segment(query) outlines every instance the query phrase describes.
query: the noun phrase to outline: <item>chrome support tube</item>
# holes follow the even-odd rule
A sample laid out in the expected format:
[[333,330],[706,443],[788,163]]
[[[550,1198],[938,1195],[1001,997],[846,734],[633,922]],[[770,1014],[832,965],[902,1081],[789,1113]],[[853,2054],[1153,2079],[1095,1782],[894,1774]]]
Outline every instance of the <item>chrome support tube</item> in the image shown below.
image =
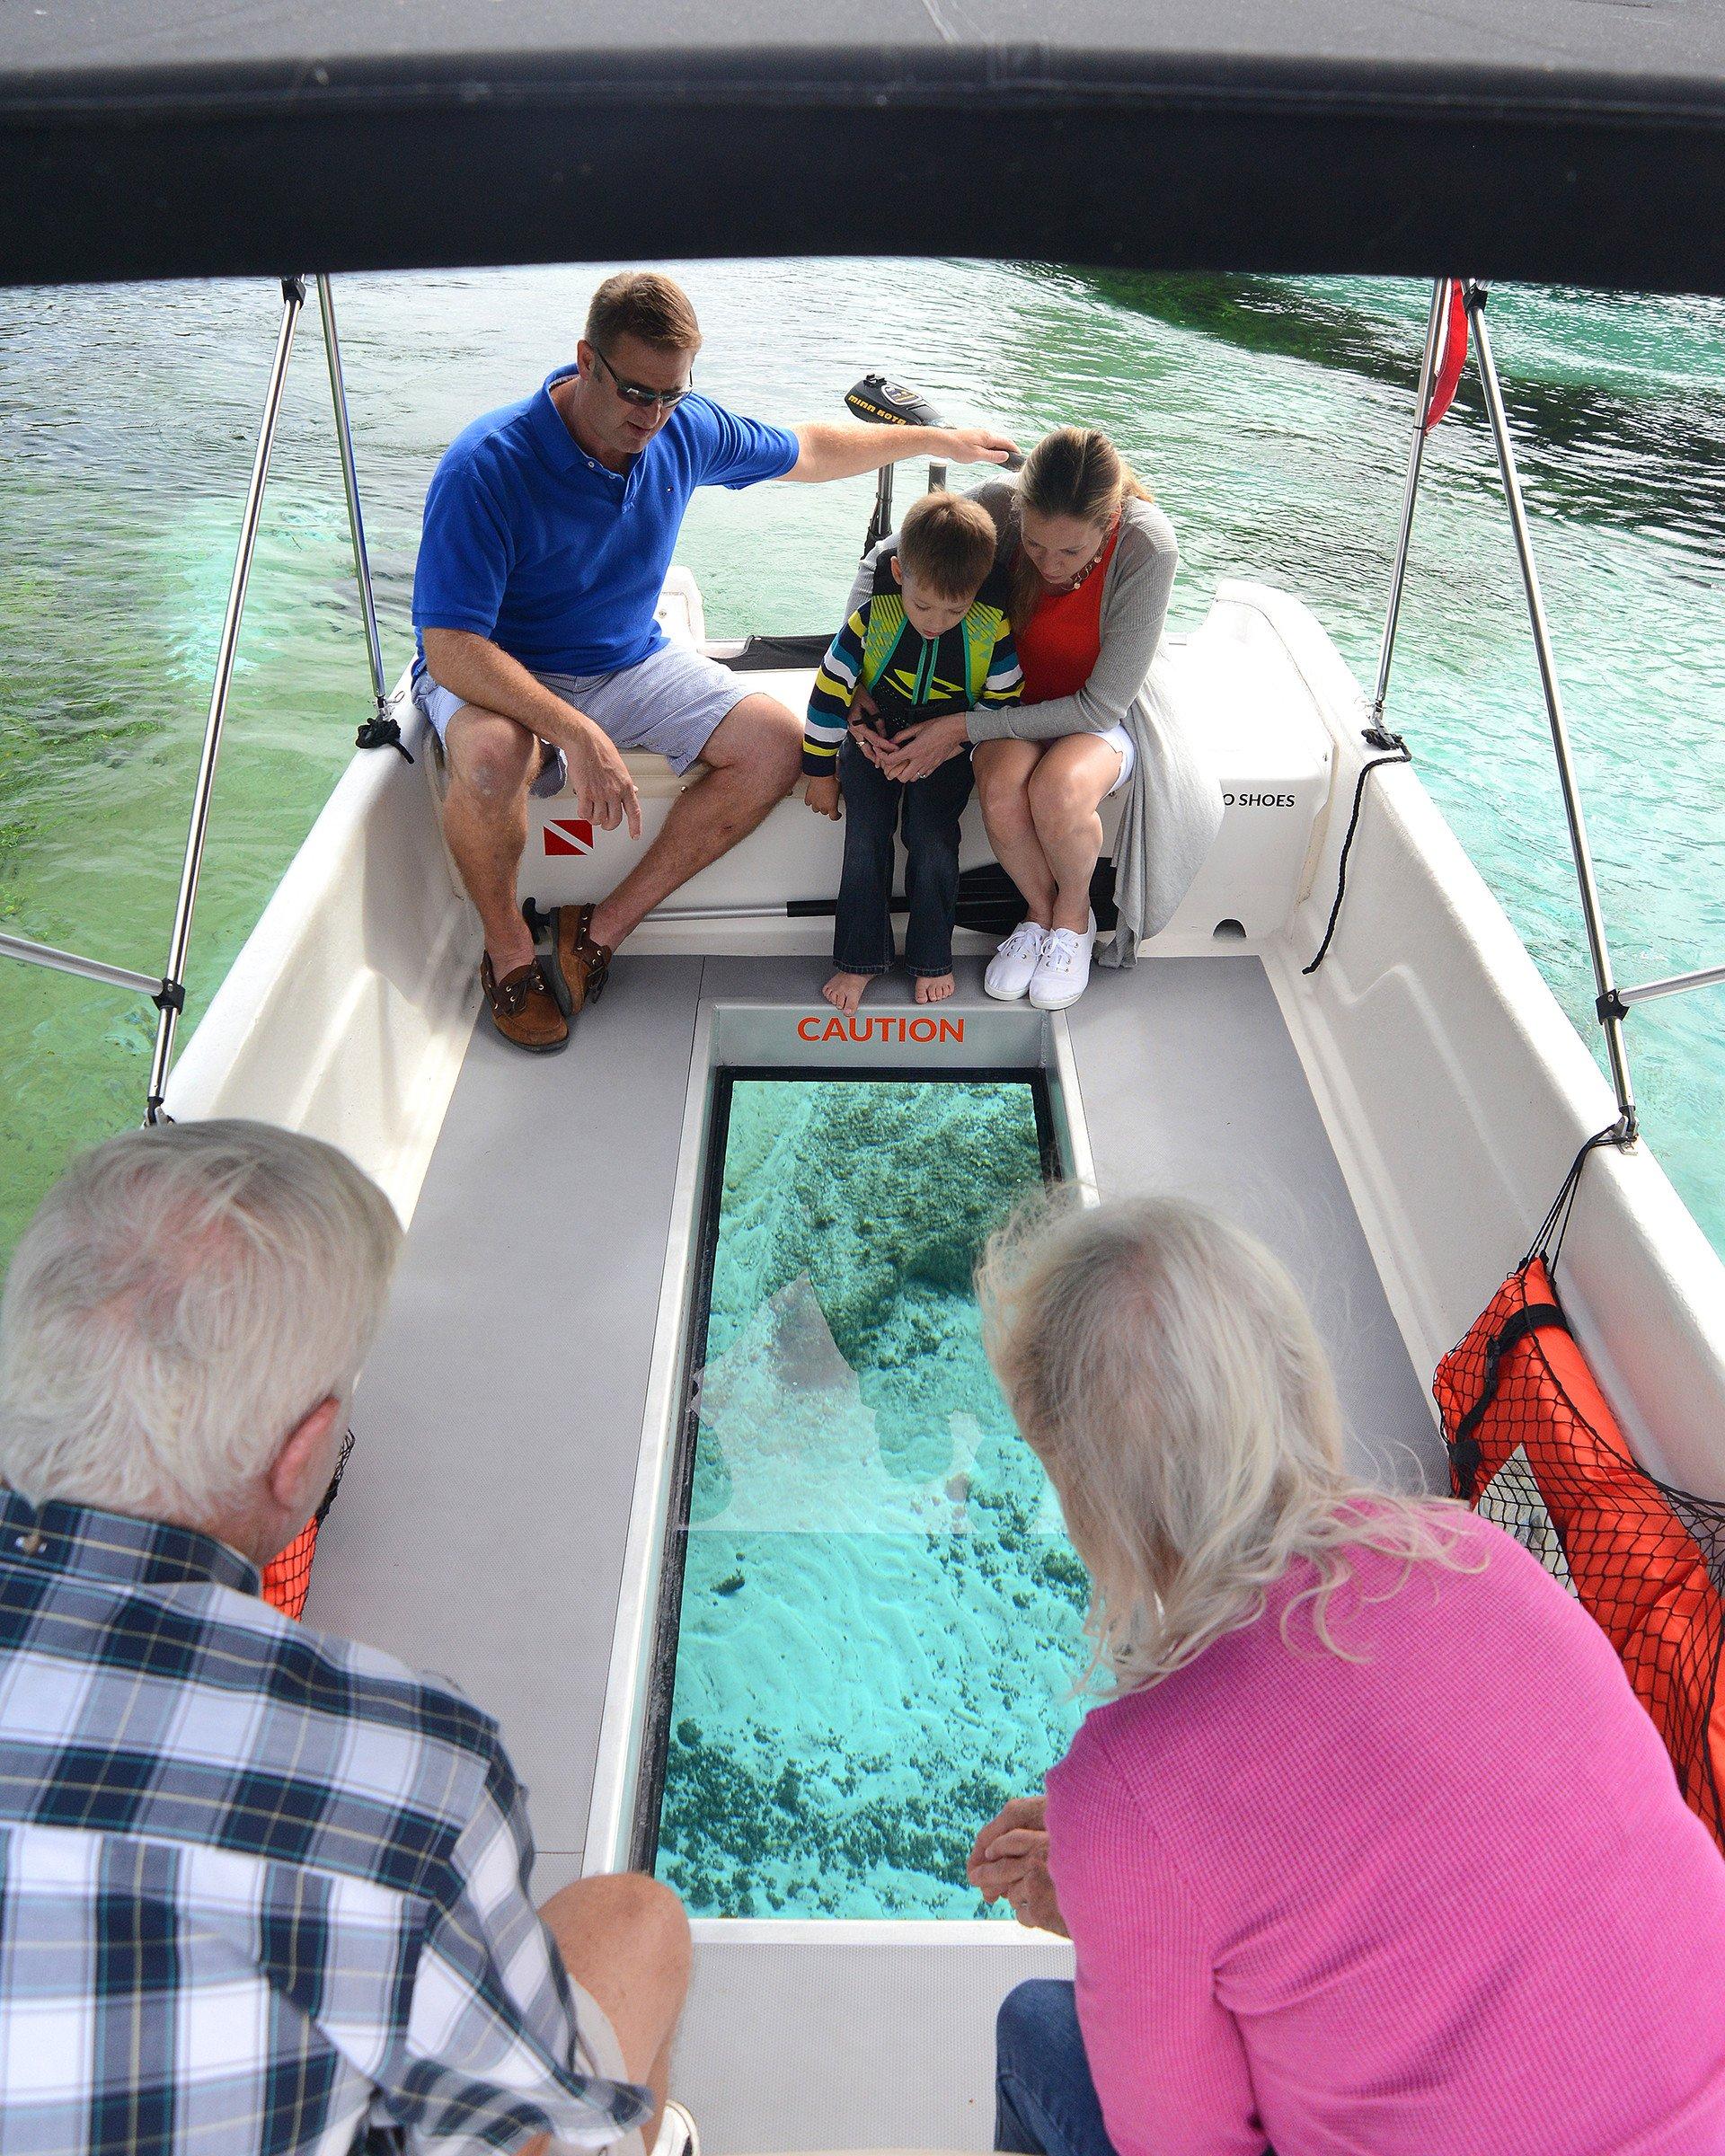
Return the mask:
[[1580,894],[1582,910],[1597,994],[1598,1009],[1619,1113],[1618,1143],[1629,1143],[1638,1135],[1638,1118],[1630,1076],[1622,1019],[1623,1003],[1615,985],[1586,826],[1506,413],[1485,321],[1485,287],[1470,282],[1465,290],[1466,307],[1522,573]]
[[1410,453],[1395,561],[1372,707],[1373,726],[1380,733],[1409,555],[1411,530],[1426,433],[1425,420],[1429,403],[1438,341],[1450,280],[1446,278],[1435,281],[1419,377],[1412,441]]
[[315,278],[330,379],[358,587],[361,601],[377,720],[388,719],[390,706],[385,677],[357,476],[342,365],[330,277],[320,272]]
[[[774,904],[740,904],[703,906],[655,908],[646,918],[652,923],[700,923],[761,919],[784,920],[791,917],[784,901]],[[825,917],[818,915],[808,917],[818,919]]]
[[894,465],[890,463],[881,464],[878,471],[875,505],[862,551],[866,554],[880,539],[891,533],[894,489]]
[[238,638],[287,372],[296,325],[306,295],[303,278],[282,279],[282,312],[220,640],[164,980],[164,995],[151,1065],[146,1109],[146,1124],[155,1124],[162,1108],[179,1012],[183,1003],[184,968]]
[[0,956],[58,970],[107,985],[128,989],[157,1000],[165,993],[165,981],[17,937],[0,933]]
[[1618,989],[1617,1001],[1625,1006],[1694,988],[1725,983],[1725,964],[1658,980],[1637,986]]

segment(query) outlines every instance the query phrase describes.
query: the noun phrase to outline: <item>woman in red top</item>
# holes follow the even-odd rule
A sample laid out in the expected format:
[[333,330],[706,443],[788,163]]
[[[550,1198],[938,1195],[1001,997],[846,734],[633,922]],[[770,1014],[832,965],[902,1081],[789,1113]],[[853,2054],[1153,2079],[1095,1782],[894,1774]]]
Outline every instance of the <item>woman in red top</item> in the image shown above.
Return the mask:
[[990,995],[1057,1009],[1075,1001],[1086,985],[1096,932],[1089,890],[1103,842],[1101,805],[1113,792],[1124,796],[1114,855],[1120,920],[1112,962],[1131,963],[1139,940],[1169,919],[1208,849],[1221,818],[1220,790],[1152,673],[1178,556],[1172,526],[1100,430],[1059,428],[1031,451],[1015,486],[986,485],[975,496],[995,517],[1012,577],[1011,621],[1024,678],[1023,702],[1012,711],[956,713],[905,729],[889,747],[872,734],[863,743],[889,776],[908,782],[973,745],[978,794],[995,854],[1023,895],[1028,913],[989,964],[985,984]]

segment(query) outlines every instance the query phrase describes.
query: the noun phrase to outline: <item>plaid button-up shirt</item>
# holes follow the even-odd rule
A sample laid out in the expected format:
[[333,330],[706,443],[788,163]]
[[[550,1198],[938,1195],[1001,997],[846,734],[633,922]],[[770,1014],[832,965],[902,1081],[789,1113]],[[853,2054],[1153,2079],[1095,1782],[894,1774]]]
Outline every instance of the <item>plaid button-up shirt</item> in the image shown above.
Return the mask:
[[493,1722],[451,1690],[367,1648],[300,1629],[259,1600],[256,1568],[210,1537],[59,1502],[40,1507],[0,1496],[0,2145],[11,2156],[249,2156],[255,2152],[515,2147],[538,2132],[585,2149],[616,2142],[648,2114],[645,2092],[581,2072],[573,2003],[562,1965],[527,1895],[532,1848],[522,1796]]

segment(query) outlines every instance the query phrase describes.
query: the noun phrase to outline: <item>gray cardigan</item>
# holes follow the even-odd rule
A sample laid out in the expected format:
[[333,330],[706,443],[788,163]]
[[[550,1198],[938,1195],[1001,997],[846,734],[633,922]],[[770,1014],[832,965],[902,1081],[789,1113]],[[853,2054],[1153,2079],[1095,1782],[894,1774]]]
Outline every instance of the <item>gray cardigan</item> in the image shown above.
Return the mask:
[[[1119,538],[1105,575],[1101,608],[1101,650],[1092,675],[1076,694],[1032,705],[972,711],[966,728],[972,741],[1005,738],[1042,740],[1125,725],[1137,753],[1115,844],[1116,896],[1120,919],[1112,947],[1098,952],[1099,962],[1120,967],[1134,964],[1139,941],[1157,932],[1172,917],[1209,849],[1224,817],[1217,779],[1169,694],[1165,664],[1154,665],[1179,554],[1172,527],[1153,503],[1129,499],[1124,507]],[[984,483],[971,494],[995,521],[1004,553],[1012,543],[1013,486],[999,481]],[[846,608],[847,619],[871,590],[875,563],[896,542],[889,536],[862,564]]]

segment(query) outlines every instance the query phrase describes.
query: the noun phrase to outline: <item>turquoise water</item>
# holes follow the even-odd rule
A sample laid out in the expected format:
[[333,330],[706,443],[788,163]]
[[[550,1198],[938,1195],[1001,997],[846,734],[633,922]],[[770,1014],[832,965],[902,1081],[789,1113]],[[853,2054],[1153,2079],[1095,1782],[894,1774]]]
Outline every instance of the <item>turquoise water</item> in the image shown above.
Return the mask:
[[983,1354],[970,1276],[986,1234],[1042,1176],[1035,1110],[1027,1082],[739,1079],[733,1083],[706,1340],[658,1867],[699,1915],[972,1917],[985,1913],[962,1869],[976,1831],[1009,1796],[1037,1789],[1076,1728],[1086,1586],[1040,1467],[1013,1428]]
[[[844,389],[870,367],[920,385],[953,416],[1032,435],[1055,420],[1088,418],[1110,429],[1170,510],[1183,550],[1171,623],[1195,628],[1224,575],[1257,575],[1302,596],[1365,683],[1372,679],[1397,520],[1426,292],[1410,282],[1103,275],[1047,265],[795,261],[683,266],[707,335],[696,379],[737,408],[783,420],[839,417]],[[0,927],[155,972],[162,966],[223,602],[279,307],[274,286],[258,282],[0,294]],[[1725,535],[1725,302],[1502,287],[1491,309],[1621,975],[1631,982],[1716,962],[1725,954],[1725,662],[1718,568]],[[1592,994],[1538,683],[1488,433],[1472,382],[1430,445],[1390,710],[1426,782],[1590,1046]],[[296,350],[248,611],[192,947],[188,1020],[194,1025],[339,773],[370,700],[315,323]],[[418,515],[436,456],[473,412],[518,395],[569,355],[596,269],[578,268],[339,280],[357,446],[391,678],[404,659]],[[139,1116],[154,1012],[120,994],[0,962],[0,1258],[71,1150]],[[701,581],[712,633],[831,629],[866,525],[867,480],[699,497],[678,552]],[[1725,1248],[1725,990],[1639,1008],[1628,1029],[1648,1139],[1714,1242]]]

